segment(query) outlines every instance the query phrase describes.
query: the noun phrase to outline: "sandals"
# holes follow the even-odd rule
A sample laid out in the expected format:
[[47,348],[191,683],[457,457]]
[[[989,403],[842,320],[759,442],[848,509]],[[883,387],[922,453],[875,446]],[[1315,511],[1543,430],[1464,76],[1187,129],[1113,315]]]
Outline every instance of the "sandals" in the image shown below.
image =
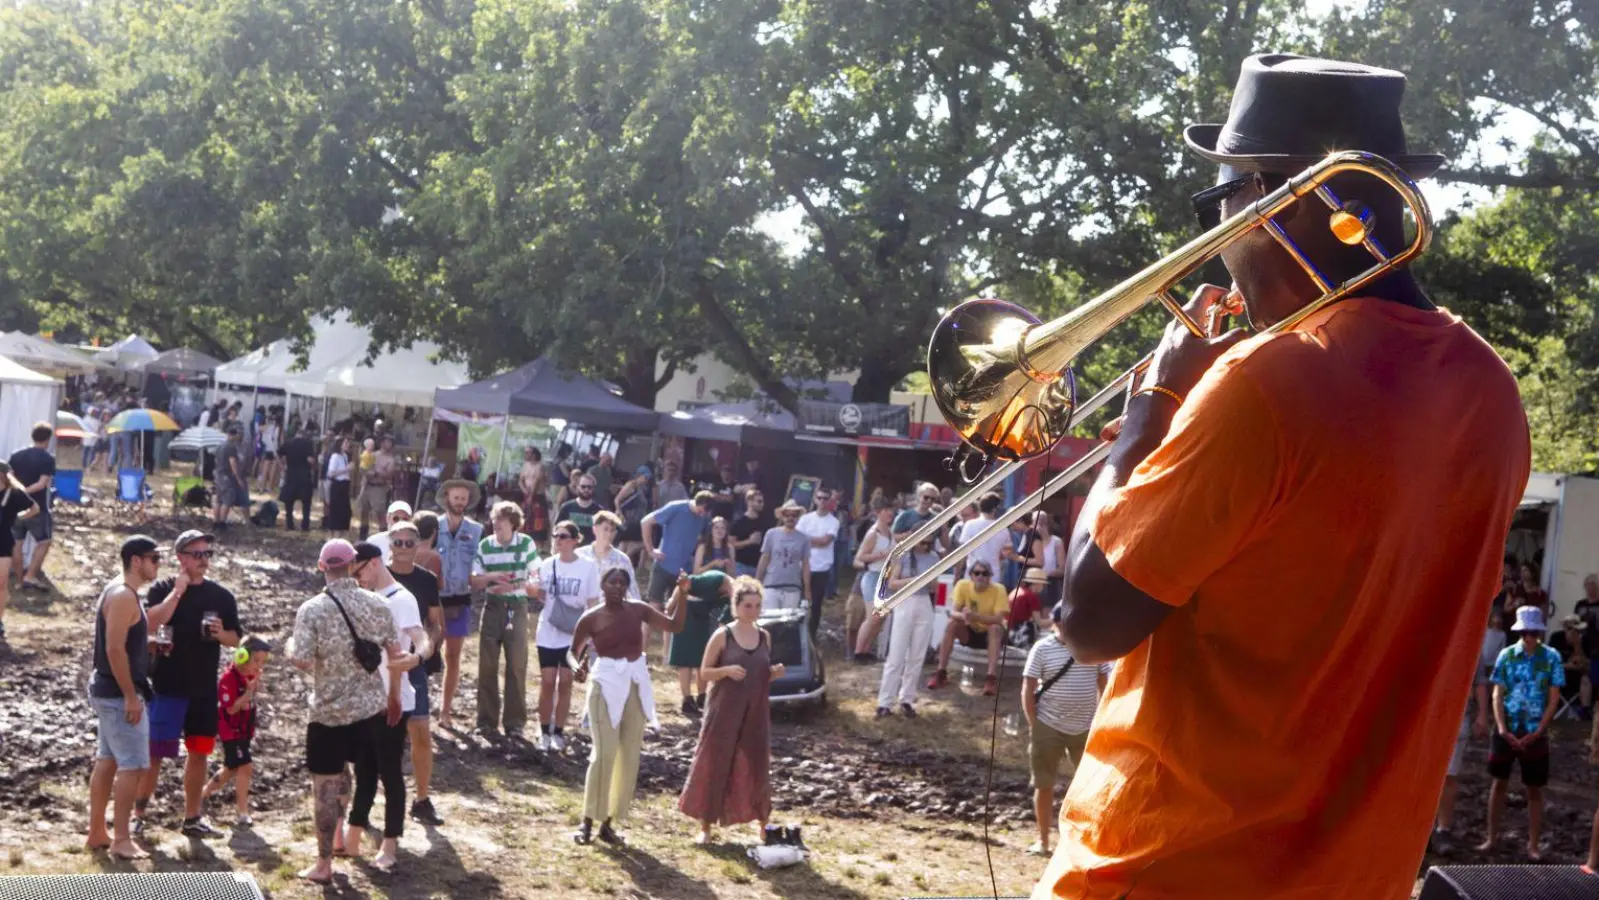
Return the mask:
[[624,838],[615,832],[608,822],[601,826],[597,836],[604,842],[617,846],[625,846],[626,842]]
[[585,823],[575,832],[571,836],[574,843],[585,846],[591,844],[592,840],[592,825]]

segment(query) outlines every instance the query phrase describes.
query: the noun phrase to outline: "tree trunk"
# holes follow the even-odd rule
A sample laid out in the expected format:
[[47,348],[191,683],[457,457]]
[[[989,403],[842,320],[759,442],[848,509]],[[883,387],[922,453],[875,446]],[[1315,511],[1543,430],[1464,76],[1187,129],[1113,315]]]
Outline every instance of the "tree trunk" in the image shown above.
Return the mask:
[[630,402],[647,409],[654,409],[657,391],[657,384],[655,375],[657,356],[657,349],[652,346],[635,346],[628,349],[624,364],[624,370],[619,382],[623,390],[623,398]]
[[901,359],[893,358],[875,357],[860,361],[859,377],[852,390],[852,400],[858,403],[871,402],[890,403],[891,393],[911,370]]

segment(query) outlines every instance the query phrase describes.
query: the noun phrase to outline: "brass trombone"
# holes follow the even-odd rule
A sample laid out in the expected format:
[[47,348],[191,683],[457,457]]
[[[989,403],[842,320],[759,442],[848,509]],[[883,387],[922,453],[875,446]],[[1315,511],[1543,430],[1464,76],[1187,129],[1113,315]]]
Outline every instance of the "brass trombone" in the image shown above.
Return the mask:
[[[970,483],[992,459],[1006,461],[889,551],[874,601],[874,613],[881,617],[910,597],[1104,459],[1111,445],[1102,442],[901,589],[885,596],[890,573],[898,571],[905,552],[936,535],[964,506],[1000,485],[1031,458],[1047,451],[1120,392],[1128,393],[1151,361],[1152,353],[1080,405],[1075,402],[1075,380],[1069,367],[1083,350],[1154,299],[1196,336],[1208,336],[1216,321],[1201,325],[1188,316],[1170,292],[1176,285],[1246,233],[1264,227],[1322,290],[1321,296],[1263,333],[1278,333],[1424,253],[1433,235],[1428,204],[1410,178],[1390,161],[1373,154],[1351,151],[1331,154],[1231,218],[1114,287],[1059,318],[1045,323],[1021,308],[998,300],[970,300],[949,311],[936,327],[927,351],[931,388],[940,410],[966,443],[955,457],[962,480]],[[1288,236],[1274,217],[1311,194],[1330,208],[1328,227],[1347,246],[1363,246],[1377,262],[1341,284],[1333,284]],[[1370,213],[1358,202],[1343,203],[1328,185],[1335,175],[1361,173],[1378,179],[1398,194],[1413,220],[1414,235],[1401,251],[1391,254],[1374,238]]]

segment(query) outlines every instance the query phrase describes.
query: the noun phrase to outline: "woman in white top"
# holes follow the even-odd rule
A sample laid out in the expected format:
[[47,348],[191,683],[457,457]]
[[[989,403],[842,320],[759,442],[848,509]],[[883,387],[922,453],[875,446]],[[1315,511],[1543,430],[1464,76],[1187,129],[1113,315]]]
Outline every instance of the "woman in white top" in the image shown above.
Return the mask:
[[[892,504],[885,503],[876,510],[876,521],[864,535],[857,550],[854,560],[854,567],[865,570],[861,583],[861,593],[869,611],[876,597],[882,570],[893,543],[892,524],[898,511]],[[856,636],[846,645],[854,647],[857,662],[875,661],[872,650],[885,620],[868,614]]]
[[351,523],[351,468],[347,452],[347,442],[344,437],[335,438],[325,473],[328,480],[328,492],[324,507],[324,528],[336,534],[343,534],[349,530]]
[[275,491],[279,487],[281,461],[279,457],[281,429],[275,417],[270,414],[266,421],[259,429],[258,436],[261,447],[261,455],[258,475],[259,479],[258,490],[265,492]]
[[1049,610],[1062,599],[1064,573],[1065,551],[1063,539],[1053,533],[1053,521],[1048,514],[1041,510],[1034,514],[1032,523],[1033,537],[1026,566],[1042,568],[1048,580],[1045,596],[1040,597],[1042,609]]

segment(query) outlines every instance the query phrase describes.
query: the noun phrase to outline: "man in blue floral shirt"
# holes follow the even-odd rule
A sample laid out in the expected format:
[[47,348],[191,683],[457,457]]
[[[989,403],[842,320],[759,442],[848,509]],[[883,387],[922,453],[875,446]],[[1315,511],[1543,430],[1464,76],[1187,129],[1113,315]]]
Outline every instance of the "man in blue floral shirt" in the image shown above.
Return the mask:
[[1542,789],[1549,777],[1549,746],[1547,729],[1555,713],[1565,678],[1561,654],[1543,644],[1546,626],[1541,608],[1525,605],[1517,610],[1512,632],[1519,634],[1521,640],[1503,650],[1496,660],[1490,680],[1493,685],[1493,709],[1497,730],[1492,737],[1488,767],[1492,779],[1486,841],[1477,849],[1487,852],[1496,843],[1508,788],[1508,779],[1514,763],[1520,761],[1522,783],[1526,791],[1529,821],[1527,854],[1533,862],[1541,859],[1540,839],[1543,808]]

